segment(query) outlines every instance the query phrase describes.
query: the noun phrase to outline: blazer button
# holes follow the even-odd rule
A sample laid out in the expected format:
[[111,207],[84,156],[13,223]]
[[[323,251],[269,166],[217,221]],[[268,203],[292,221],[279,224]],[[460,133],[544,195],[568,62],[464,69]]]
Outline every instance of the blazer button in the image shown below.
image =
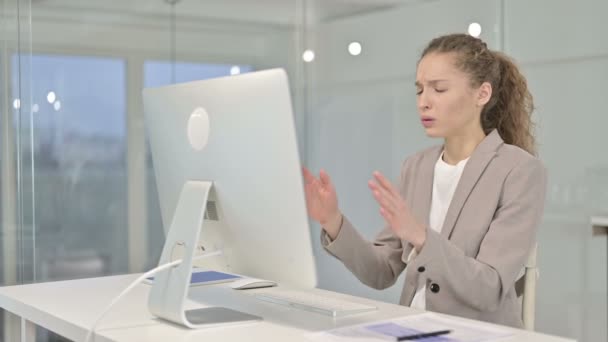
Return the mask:
[[432,283],[430,286],[430,288],[431,292],[436,293],[438,293],[440,289],[439,285],[435,283]]
[[420,266],[418,269],[418,272],[424,272],[425,271],[425,267],[424,266]]

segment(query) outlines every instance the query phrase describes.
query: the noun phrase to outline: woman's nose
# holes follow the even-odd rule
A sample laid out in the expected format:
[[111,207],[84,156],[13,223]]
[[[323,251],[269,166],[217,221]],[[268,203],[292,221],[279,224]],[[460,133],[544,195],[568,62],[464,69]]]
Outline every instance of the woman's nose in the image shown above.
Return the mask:
[[426,110],[430,109],[430,104],[427,97],[423,93],[418,96],[418,107],[421,112],[428,111]]

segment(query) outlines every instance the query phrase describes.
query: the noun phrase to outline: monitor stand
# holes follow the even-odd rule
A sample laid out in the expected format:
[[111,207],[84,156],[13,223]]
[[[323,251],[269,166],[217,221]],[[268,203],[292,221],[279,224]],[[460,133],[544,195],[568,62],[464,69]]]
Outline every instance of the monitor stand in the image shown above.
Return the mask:
[[201,328],[228,325],[261,320],[263,318],[223,307],[211,307],[189,310],[184,309],[191,278],[192,262],[203,223],[208,197],[213,183],[208,181],[187,181],[182,189],[158,265],[162,265],[182,258],[182,262],[176,266],[158,273],[155,277],[148,300],[148,306],[151,313],[160,318],[191,328]]

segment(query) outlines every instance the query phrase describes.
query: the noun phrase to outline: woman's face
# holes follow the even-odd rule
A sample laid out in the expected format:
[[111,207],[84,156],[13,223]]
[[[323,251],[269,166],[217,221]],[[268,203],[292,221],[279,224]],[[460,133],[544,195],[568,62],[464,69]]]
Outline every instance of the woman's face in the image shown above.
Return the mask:
[[418,65],[416,76],[417,107],[427,136],[443,138],[466,135],[474,129],[481,129],[480,116],[482,107],[489,101],[491,94],[491,85],[485,81],[479,88],[472,87],[470,79],[467,74],[456,67],[455,55],[451,53],[430,53],[421,59]]

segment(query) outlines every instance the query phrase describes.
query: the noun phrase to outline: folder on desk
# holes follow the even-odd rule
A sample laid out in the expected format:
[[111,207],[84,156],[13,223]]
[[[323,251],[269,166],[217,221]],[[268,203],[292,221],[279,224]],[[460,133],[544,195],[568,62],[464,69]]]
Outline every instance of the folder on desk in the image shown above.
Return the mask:
[[[241,276],[217,271],[209,270],[196,270],[196,269],[192,271],[190,286],[207,285],[228,282],[238,279],[242,278]],[[154,281],[154,277],[150,277],[144,282],[151,285]]]

